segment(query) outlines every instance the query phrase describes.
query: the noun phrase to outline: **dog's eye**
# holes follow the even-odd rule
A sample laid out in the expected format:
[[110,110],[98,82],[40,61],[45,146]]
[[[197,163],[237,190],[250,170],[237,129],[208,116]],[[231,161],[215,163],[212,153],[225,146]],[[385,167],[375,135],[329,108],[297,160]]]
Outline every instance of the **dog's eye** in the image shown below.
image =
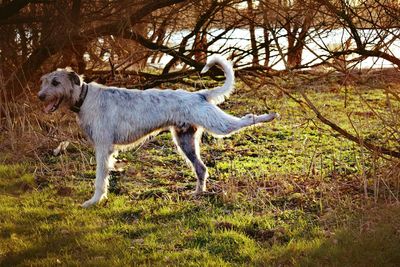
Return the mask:
[[56,80],[52,80],[51,84],[54,86],[57,86],[61,83]]

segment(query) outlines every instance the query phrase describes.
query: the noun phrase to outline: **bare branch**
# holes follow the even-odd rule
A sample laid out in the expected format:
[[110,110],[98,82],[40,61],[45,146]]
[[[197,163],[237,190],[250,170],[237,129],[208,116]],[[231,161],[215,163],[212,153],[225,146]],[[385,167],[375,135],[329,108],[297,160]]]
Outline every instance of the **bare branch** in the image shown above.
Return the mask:
[[0,21],[4,20],[16,14],[24,7],[32,1],[26,0],[15,0],[13,1],[9,1],[11,2],[1,5],[0,6]]
[[375,145],[366,141],[359,137],[357,137],[353,135],[336,124],[329,120],[321,114],[321,113],[314,105],[309,99],[304,92],[300,92],[307,104],[310,108],[317,116],[318,119],[322,122],[330,127],[334,130],[339,133],[344,137],[366,148],[371,151],[388,155],[393,157],[400,158],[400,151],[396,151],[380,146]]

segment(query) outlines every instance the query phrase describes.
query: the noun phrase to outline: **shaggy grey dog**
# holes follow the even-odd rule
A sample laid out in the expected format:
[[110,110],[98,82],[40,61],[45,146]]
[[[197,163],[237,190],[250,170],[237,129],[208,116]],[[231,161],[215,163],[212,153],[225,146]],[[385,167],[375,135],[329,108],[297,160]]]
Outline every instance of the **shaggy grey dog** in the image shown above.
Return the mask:
[[81,77],[69,69],[60,69],[45,75],[41,78],[42,84],[38,95],[39,99],[46,102],[45,113],[55,112],[60,106],[67,106],[77,114],[77,121],[87,137],[95,147],[97,168],[96,169],[95,191],[92,198],[83,203],[82,207],[88,207],[99,202],[107,197],[108,179],[109,169],[113,168],[115,152],[139,143],[149,136],[155,134],[164,129],[170,129],[179,151],[191,165],[197,177],[196,194],[206,191],[207,169],[200,157],[200,139],[203,131],[219,137],[229,135],[248,126],[273,120],[279,115],[275,113],[260,115],[249,114],[241,118],[231,116],[216,106],[222,102],[233,92],[234,76],[231,64],[220,56],[212,56],[201,72],[203,73],[217,63],[225,72],[226,80],[223,86],[210,90],[203,90],[196,92],[190,92],[182,90],[162,90],[158,89],[138,90],[130,90],[122,88],[108,87],[94,83],[85,84]]

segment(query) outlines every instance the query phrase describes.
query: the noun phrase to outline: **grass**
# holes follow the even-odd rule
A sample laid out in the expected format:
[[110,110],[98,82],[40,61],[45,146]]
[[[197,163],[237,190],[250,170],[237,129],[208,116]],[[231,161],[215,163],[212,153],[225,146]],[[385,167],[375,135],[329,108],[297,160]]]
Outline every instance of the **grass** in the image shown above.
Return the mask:
[[[112,174],[109,200],[97,207],[85,210],[78,206],[91,195],[95,168],[92,149],[70,128],[73,122],[64,118],[58,134],[66,134],[54,141],[48,137],[49,143],[39,145],[16,161],[13,150],[5,150],[0,157],[0,266],[7,266],[125,266],[130,265],[163,266],[398,266],[400,261],[400,207],[397,200],[400,192],[396,163],[392,164],[366,152],[314,120],[313,114],[303,110],[289,98],[281,97],[265,102],[267,91],[251,92],[240,90],[222,107],[234,114],[243,115],[248,112],[260,113],[269,108],[280,112],[283,119],[262,127],[254,127],[222,140],[215,139],[207,135],[203,137],[203,158],[210,171],[209,189],[212,193],[197,199],[189,193],[194,189],[195,180],[191,171],[177,153],[168,133],[164,133],[144,145],[141,149],[123,153],[119,158],[123,172]],[[381,89],[359,91],[350,88],[344,108],[343,103],[344,91],[309,91],[309,95],[326,114],[350,131],[355,123],[360,135],[369,136],[377,142],[386,138],[378,117],[366,114],[366,107],[360,104],[360,97],[374,103],[378,113],[384,114],[386,97]],[[48,152],[63,138],[74,141],[65,154],[55,158]],[[44,133],[53,124],[44,118],[40,129],[29,130]]]

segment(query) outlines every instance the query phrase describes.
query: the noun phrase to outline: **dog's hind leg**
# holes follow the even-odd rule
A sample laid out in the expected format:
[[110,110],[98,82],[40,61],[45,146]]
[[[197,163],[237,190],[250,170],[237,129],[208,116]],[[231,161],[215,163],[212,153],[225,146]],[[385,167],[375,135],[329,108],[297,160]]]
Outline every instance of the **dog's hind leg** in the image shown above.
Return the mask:
[[199,145],[201,137],[203,130],[200,128],[194,126],[190,126],[184,129],[180,128],[172,128],[171,131],[175,142],[179,151],[185,158],[189,162],[197,176],[197,181],[195,194],[203,193],[206,189],[206,180],[208,177],[208,173],[207,168],[200,158],[200,149]]
[[87,201],[82,204],[82,207],[87,208],[102,201],[102,200],[107,198],[107,194],[109,179],[109,169],[111,166],[110,162],[113,152],[112,145],[102,145],[100,146],[96,146],[95,150],[96,156],[96,163],[97,165],[96,170],[95,191],[93,197]]
[[215,135],[220,136],[224,136],[229,135],[249,126],[271,121],[280,116],[276,113],[273,113],[260,115],[248,114],[240,118],[230,115],[226,113],[222,110],[216,106],[212,105],[208,105],[201,110],[199,110],[193,120],[194,120],[195,124],[202,126],[208,132]]

